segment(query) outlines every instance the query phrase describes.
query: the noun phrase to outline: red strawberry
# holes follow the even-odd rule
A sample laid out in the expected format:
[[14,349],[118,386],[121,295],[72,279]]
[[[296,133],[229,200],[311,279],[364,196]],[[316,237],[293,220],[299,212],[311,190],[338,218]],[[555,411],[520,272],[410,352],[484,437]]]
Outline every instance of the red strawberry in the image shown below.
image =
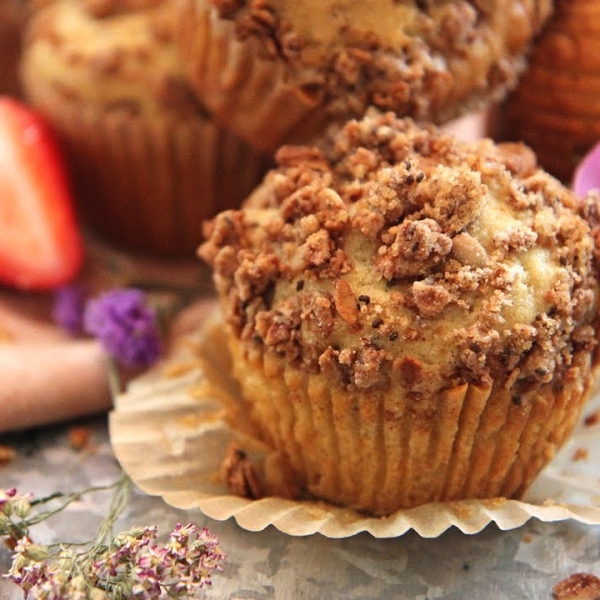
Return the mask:
[[74,209],[65,165],[56,141],[49,127],[35,111],[14,99],[0,96],[0,283],[27,290],[47,290],[69,281],[78,271],[83,261],[83,246]]

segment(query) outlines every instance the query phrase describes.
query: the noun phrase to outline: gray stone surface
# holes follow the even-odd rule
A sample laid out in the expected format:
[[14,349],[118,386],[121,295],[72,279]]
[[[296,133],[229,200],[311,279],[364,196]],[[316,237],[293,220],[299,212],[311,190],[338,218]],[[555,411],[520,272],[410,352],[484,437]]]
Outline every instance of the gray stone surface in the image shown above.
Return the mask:
[[[214,576],[213,585],[204,592],[203,598],[246,600],[287,599],[371,600],[378,599],[410,600],[511,599],[550,600],[552,586],[568,575],[581,571],[600,575],[600,526],[587,526],[573,522],[547,523],[532,520],[519,529],[503,532],[494,525],[471,537],[453,529],[434,539],[423,539],[413,532],[396,539],[375,539],[368,534],[335,540],[318,535],[307,537],[291,537],[271,528],[261,532],[244,531],[233,520],[218,522],[207,518],[197,511],[181,511],[166,505],[162,499],[148,496],[134,488],[127,510],[117,525],[120,530],[135,525],[156,525],[160,533],[167,534],[178,521],[206,526],[217,535],[228,558],[223,573]],[[16,487],[20,492],[32,492],[39,497],[58,491],[70,492],[115,481],[121,473],[110,446],[105,418],[84,421],[92,431],[89,447],[81,451],[72,450],[68,440],[69,424],[16,434],[0,436],[0,444],[9,444],[17,450],[17,459],[0,469],[0,488]],[[107,510],[110,493],[102,492],[88,495],[51,520],[36,526],[33,532],[35,540],[43,543],[59,541],[82,541],[91,537]],[[0,600],[19,598],[21,594],[6,583],[0,584]],[[0,568],[6,569],[11,558],[4,547],[0,552]]]

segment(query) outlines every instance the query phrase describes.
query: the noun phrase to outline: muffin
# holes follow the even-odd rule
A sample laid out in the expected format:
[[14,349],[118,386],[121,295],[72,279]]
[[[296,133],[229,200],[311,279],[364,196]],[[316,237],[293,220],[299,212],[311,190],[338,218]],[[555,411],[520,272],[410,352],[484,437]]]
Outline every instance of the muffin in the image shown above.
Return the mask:
[[513,87],[525,64],[525,55],[533,36],[538,32],[551,11],[551,0],[496,0],[491,2],[379,0],[375,2],[328,0],[179,0],[178,42],[190,79],[198,96],[220,120],[259,149],[272,150],[284,142],[306,142],[327,123],[361,116],[369,105],[421,120],[442,122],[502,97],[506,90]]
[[0,0],[0,94],[19,96],[20,92],[18,73],[18,66],[21,50],[21,38],[30,10],[29,3],[25,0]]
[[157,0],[133,0],[129,2],[56,0],[39,8],[27,29],[22,68],[23,83],[28,99],[51,123],[64,147],[72,172],[77,202],[83,219],[94,232],[113,245],[133,252],[165,257],[192,256],[201,240],[200,223],[220,210],[237,206],[263,176],[268,160],[234,135],[222,129],[191,93],[181,70],[173,38],[170,3]]
[[283,146],[277,153],[277,164],[239,210],[224,212],[208,223],[199,255],[212,266],[236,378],[257,435],[283,457],[303,494],[379,515],[433,501],[499,497],[519,498],[569,435],[588,396],[598,364],[598,196],[582,200],[540,169],[531,150],[519,144],[495,145],[491,140],[463,141],[387,112],[352,120],[319,147]]
[[569,182],[581,159],[600,138],[600,103],[598,99],[600,90],[600,2],[596,0],[557,0],[555,12],[531,54],[530,66],[518,86],[499,110],[494,135],[502,139],[522,140],[534,149],[543,168],[565,182]]

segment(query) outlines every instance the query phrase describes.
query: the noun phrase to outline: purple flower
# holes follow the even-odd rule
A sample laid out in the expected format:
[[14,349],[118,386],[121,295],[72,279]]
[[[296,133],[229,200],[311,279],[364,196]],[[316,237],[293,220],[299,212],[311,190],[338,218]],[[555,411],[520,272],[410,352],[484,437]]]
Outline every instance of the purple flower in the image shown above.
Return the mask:
[[153,364],[161,354],[162,346],[155,311],[146,304],[146,297],[140,290],[124,288],[103,293],[98,297],[89,301],[83,314],[83,327],[86,332],[95,336],[110,355],[126,365],[144,367]]
[[85,302],[85,295],[82,288],[74,285],[66,285],[57,289],[54,297],[53,316],[55,322],[65,330],[74,335],[81,332],[83,315]]
[[572,185],[573,190],[579,195],[583,196],[593,189],[600,189],[600,141],[587,153],[579,164],[574,175]]

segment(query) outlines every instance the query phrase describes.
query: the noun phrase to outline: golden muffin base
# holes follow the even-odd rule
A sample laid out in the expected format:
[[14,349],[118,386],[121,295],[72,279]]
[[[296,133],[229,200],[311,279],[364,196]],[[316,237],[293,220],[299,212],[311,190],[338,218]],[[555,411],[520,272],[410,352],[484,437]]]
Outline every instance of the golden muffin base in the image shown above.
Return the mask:
[[94,232],[107,241],[123,249],[154,256],[192,256],[201,240],[201,222],[226,208],[236,207],[261,179],[268,165],[267,159],[233,134],[229,133],[210,120],[198,117],[189,119],[159,118],[146,119],[124,111],[106,112],[74,102],[70,104],[64,98],[42,88],[31,73],[25,73],[26,88],[30,101],[52,123],[66,151],[73,178],[77,205],[82,217]]
[[262,440],[284,456],[301,490],[311,496],[380,516],[430,502],[502,497],[520,499],[541,469],[549,462],[571,433],[589,396],[595,378],[588,358],[580,354],[560,384],[547,384],[534,393],[524,394],[519,405],[513,402],[510,388],[498,389],[465,384],[445,391],[438,396],[416,402],[391,391],[367,393],[342,389],[333,385],[321,374],[310,374],[286,366],[282,360],[270,354],[250,357],[236,339],[229,338],[235,379],[239,382],[253,424]]

